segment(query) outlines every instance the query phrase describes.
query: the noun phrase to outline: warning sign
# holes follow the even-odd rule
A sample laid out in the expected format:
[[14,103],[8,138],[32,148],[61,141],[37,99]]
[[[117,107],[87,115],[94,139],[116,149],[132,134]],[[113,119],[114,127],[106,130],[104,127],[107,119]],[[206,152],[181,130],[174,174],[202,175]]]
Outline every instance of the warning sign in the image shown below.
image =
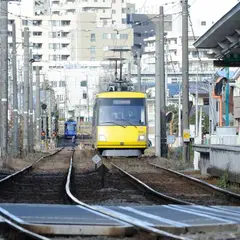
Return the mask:
[[183,132],[183,141],[186,142],[190,142],[190,130],[188,129],[184,129]]

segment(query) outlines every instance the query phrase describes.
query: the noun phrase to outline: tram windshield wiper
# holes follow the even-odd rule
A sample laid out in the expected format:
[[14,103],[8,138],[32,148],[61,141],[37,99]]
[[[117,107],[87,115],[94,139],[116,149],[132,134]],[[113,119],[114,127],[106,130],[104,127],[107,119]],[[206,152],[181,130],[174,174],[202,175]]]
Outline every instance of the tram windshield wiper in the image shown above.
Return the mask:
[[138,127],[129,121],[124,119],[121,119],[121,121],[124,121],[130,124],[130,125],[135,127],[136,128]]
[[120,124],[112,121],[108,121],[106,122],[102,122],[102,124],[106,123],[110,123],[120,126],[124,128],[126,128],[126,126]]

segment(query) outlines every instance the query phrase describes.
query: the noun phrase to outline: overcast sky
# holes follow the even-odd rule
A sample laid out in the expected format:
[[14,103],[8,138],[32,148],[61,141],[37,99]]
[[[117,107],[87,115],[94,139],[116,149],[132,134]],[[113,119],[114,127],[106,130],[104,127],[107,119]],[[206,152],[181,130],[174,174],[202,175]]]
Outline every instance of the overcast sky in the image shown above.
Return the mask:
[[[211,19],[216,22],[219,18],[220,18],[234,6],[238,3],[238,0],[189,0],[189,5],[193,5],[191,7],[191,14],[192,16],[196,16],[199,18],[207,19]],[[179,0],[128,0],[131,2],[136,4],[136,9],[142,8],[144,6],[146,10],[157,9],[157,6],[163,5],[165,10],[165,11],[172,8],[176,3],[181,1]],[[151,6],[155,6],[152,9]]]

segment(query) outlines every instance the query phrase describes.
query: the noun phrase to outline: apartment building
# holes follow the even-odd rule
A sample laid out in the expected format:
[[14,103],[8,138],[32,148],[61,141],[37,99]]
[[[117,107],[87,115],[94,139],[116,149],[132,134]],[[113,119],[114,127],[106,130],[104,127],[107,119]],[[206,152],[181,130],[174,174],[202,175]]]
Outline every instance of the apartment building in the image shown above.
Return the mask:
[[127,3],[127,0],[44,0],[46,1],[40,0],[34,0],[34,11],[35,15],[48,15],[52,14],[54,16],[58,16],[73,15],[78,14],[84,12],[91,13],[95,13],[98,17],[97,21],[99,27],[115,27],[122,28],[126,26],[126,15],[129,11],[133,11],[132,9],[135,5]]
[[[111,27],[98,27],[97,15],[93,13],[82,13],[77,16],[77,28],[72,30],[71,45],[71,60],[76,61],[101,61],[109,57],[115,56],[116,57],[120,57],[120,53],[113,53],[110,49],[123,49],[121,48],[131,49],[133,42],[133,33],[132,29],[126,29],[126,27],[123,29],[114,29]],[[129,52],[128,55],[122,56],[129,59]]]

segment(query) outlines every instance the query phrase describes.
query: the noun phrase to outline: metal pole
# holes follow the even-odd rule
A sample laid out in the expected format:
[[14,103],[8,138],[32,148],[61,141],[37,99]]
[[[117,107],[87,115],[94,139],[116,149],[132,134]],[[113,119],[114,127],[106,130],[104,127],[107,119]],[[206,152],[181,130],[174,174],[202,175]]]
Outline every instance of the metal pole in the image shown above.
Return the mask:
[[131,81],[131,60],[129,60],[128,65],[128,81]]
[[16,54],[17,56],[16,47],[16,28],[15,21],[12,25],[12,42],[13,46],[12,53],[12,65],[13,83],[13,126],[13,152],[15,156],[17,156],[19,151],[18,132],[18,99],[17,80],[17,71]]
[[[167,87],[168,81],[168,61],[169,49],[167,41],[167,37],[165,38],[166,46],[166,55],[165,60],[166,58],[165,65],[165,90],[168,91],[168,85]],[[166,104],[167,102],[167,93],[165,98]]]
[[227,67],[226,70],[226,77],[228,80],[227,84],[226,85],[226,126],[229,126],[229,67]]
[[181,135],[182,130],[181,121],[182,123],[181,114],[181,94],[182,96],[181,91],[181,84],[179,80],[179,90],[178,105],[178,134],[179,146],[182,146],[182,141],[181,136],[182,134]]
[[138,90],[140,93],[141,89],[141,61],[140,50],[138,50],[137,53],[137,71],[138,85]]
[[50,139],[52,135],[52,118],[51,114],[52,110],[52,106],[51,102],[52,100],[51,96],[52,98],[52,93],[53,92],[49,91],[48,106],[48,123],[49,135]]
[[197,70],[196,85],[196,90],[195,105],[195,137],[198,137],[198,72]]
[[122,79],[122,52],[120,50],[120,82]]
[[40,69],[38,65],[36,68],[36,143],[37,149],[40,149],[41,143],[41,114],[40,97]]
[[6,156],[8,151],[7,147],[8,145],[8,1],[1,0],[1,28],[0,32],[1,36],[1,77],[0,75],[1,80],[0,84],[1,100],[1,117],[2,115],[1,122],[0,121],[1,126],[0,130],[2,138],[1,139],[1,152],[2,156]]
[[[33,152],[34,146],[33,126],[33,86],[32,65],[32,61],[30,61],[29,64],[29,115],[30,119],[29,130],[29,144],[30,152]],[[32,49],[30,49],[30,57],[32,60]]]
[[25,27],[24,30],[24,132],[23,137],[24,135],[23,143],[23,147],[25,152],[28,152],[28,138],[29,134],[28,117],[29,98],[28,90],[29,84],[29,28]]
[[185,139],[183,145],[183,159],[186,163],[190,161],[190,149],[189,128],[189,78],[189,71],[188,50],[188,0],[182,0],[182,83],[183,89],[182,87],[183,99],[183,133],[186,133],[182,136],[186,138]]
[[117,78],[117,61],[116,59],[115,66],[115,81]]
[[156,48],[155,53],[156,51],[155,66],[155,153],[157,157],[160,157],[161,155],[161,125],[160,116],[161,112],[160,105],[160,86],[161,88],[160,81],[160,67],[159,69],[160,63],[160,44],[159,46],[160,38],[160,20],[158,19],[156,23]]
[[87,120],[89,123],[89,90],[88,86],[89,84],[88,80],[88,76],[86,76],[86,81],[87,95]]
[[164,43],[164,17],[163,6],[160,6],[160,17],[159,15],[160,22],[159,26],[160,36],[159,46],[160,58],[160,63],[159,61],[160,67],[159,65],[160,71],[160,109],[161,115],[160,113],[161,133],[161,157],[163,157],[167,158],[167,147],[166,138],[167,140],[166,133],[166,116],[165,87],[165,67],[164,63],[165,63]]

